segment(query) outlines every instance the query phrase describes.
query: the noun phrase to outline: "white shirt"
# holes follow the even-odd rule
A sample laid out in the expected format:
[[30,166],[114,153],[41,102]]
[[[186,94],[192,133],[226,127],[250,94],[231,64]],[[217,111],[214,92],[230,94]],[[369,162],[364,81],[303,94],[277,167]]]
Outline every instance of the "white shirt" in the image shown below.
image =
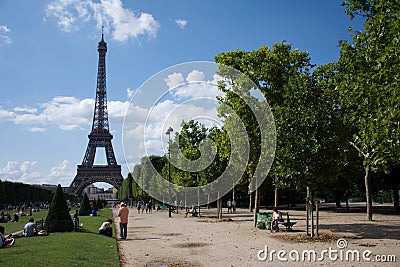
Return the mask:
[[110,227],[110,223],[107,221],[108,222],[104,222],[99,229],[100,230],[107,230],[105,229]]

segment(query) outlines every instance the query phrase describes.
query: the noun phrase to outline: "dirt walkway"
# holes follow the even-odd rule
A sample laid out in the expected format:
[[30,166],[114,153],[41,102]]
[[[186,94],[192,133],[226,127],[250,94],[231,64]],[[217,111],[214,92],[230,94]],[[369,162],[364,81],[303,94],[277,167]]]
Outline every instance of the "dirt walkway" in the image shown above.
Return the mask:
[[[347,213],[329,210],[322,210],[320,214],[320,231],[328,240],[324,242],[305,242],[305,212],[301,210],[290,211],[292,221],[297,221],[293,232],[270,233],[253,227],[253,215],[246,210],[239,209],[236,214],[224,214],[225,220],[218,222],[213,218],[216,213],[216,209],[204,210],[201,218],[193,217],[184,218],[184,212],[172,213],[172,218],[168,217],[168,211],[160,211],[149,214],[137,214],[137,209],[131,208],[128,227],[128,236],[126,240],[118,240],[118,244],[122,266],[235,266],[289,266],[344,266],[400,266],[400,216],[379,214],[375,215],[376,220],[372,222],[366,222],[364,212],[357,212]],[[341,242],[339,248],[337,242],[338,238],[344,238]],[[376,262],[381,259],[392,262]],[[392,261],[395,255],[397,263]],[[312,255],[315,250],[315,261]],[[117,223],[119,218],[114,218]]]

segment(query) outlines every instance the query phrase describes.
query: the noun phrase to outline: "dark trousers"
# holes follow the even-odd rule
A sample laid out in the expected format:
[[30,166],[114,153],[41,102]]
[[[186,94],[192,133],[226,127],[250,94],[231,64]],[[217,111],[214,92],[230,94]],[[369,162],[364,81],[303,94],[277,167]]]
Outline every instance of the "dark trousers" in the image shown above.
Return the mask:
[[127,223],[119,223],[120,227],[120,238],[125,239],[127,236]]
[[104,230],[99,230],[99,234],[101,235],[105,235],[106,236],[112,237],[112,228],[110,227],[108,228],[107,228]]

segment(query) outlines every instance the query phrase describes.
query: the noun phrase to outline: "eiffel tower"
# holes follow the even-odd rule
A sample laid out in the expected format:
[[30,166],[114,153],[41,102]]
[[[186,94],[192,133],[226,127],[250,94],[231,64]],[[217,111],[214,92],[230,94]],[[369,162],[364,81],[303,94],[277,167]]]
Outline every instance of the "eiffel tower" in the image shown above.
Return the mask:
[[[116,160],[111,141],[113,137],[109,131],[109,127],[107,105],[106,78],[106,69],[105,58],[107,50],[107,45],[104,39],[104,34],[102,31],[102,38],[98,45],[98,51],[99,55],[97,81],[95,108],[91,132],[88,136],[89,142],[81,165],[77,165],[77,173],[69,188],[69,192],[77,195],[81,195],[83,190],[89,185],[98,182],[105,182],[119,189],[122,184],[123,180],[121,173],[121,165],[118,165]],[[96,150],[99,147],[104,147],[107,161],[107,165],[94,165]]]

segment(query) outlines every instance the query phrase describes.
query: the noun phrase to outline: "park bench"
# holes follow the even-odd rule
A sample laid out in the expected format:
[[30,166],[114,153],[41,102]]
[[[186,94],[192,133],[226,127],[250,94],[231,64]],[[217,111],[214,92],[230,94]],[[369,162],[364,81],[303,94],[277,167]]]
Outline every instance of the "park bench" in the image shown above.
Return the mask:
[[[164,209],[168,209],[168,206],[166,205],[156,205],[155,207],[156,211]],[[171,208],[172,209],[174,209],[172,205]]]
[[[265,229],[270,230],[271,228],[272,216],[273,212],[259,212],[261,213],[257,213],[257,227],[261,229]],[[286,217],[286,220],[282,222],[278,222],[278,224],[281,224],[285,226],[286,227],[286,231],[291,231],[294,224],[295,225],[297,222],[290,221],[290,213],[288,212],[281,212],[283,218]]]

